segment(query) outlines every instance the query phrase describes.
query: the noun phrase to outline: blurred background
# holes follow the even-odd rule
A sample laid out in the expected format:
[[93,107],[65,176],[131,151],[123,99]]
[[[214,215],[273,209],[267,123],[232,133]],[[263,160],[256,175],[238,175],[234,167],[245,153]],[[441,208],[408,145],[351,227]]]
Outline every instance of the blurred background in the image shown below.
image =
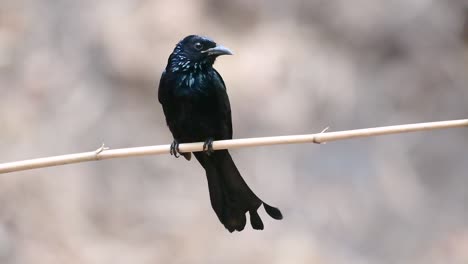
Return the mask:
[[[226,82],[232,105],[235,138],[311,133],[319,132],[328,125],[332,131],[409,123],[468,118],[468,3],[464,1],[398,0],[394,1],[298,0],[202,0],[186,1],[0,0],[0,162],[95,150],[104,142],[112,148],[165,144],[172,142],[156,92],[160,75],[175,44],[184,36],[195,33],[209,36],[233,50],[237,55],[218,59],[216,65]],[[321,145],[309,144],[238,149],[231,152],[246,181],[259,196],[282,209],[284,221],[274,221],[261,211],[265,224],[265,231],[253,231],[249,224],[243,232],[231,234],[220,224],[210,205],[204,172],[196,161],[188,162],[165,155],[93,162],[0,175],[0,263],[312,263],[468,263],[468,129],[455,129],[343,141]]]

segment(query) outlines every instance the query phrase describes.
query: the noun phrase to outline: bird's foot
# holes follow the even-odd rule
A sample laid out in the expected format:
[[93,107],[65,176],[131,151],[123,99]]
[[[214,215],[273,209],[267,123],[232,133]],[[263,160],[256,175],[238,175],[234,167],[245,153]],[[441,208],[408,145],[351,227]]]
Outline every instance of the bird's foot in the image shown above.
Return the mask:
[[204,142],[203,147],[203,151],[208,155],[209,155],[214,152],[213,145],[213,138],[209,138]]
[[181,157],[180,156],[179,153],[180,155],[179,148],[179,142],[176,140],[175,140],[171,143],[170,150],[170,154],[177,158]]

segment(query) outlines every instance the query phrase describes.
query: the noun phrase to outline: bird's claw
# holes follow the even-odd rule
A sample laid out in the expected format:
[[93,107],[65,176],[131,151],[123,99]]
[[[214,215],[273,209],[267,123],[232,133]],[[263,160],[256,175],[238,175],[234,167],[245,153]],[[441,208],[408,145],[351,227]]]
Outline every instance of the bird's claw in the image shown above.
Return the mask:
[[203,151],[209,155],[214,152],[213,145],[213,138],[209,138],[204,142],[203,147]]
[[170,155],[172,155],[177,158],[181,157],[180,156],[179,153],[180,155],[179,148],[179,142],[176,140],[175,140],[171,143],[170,150]]

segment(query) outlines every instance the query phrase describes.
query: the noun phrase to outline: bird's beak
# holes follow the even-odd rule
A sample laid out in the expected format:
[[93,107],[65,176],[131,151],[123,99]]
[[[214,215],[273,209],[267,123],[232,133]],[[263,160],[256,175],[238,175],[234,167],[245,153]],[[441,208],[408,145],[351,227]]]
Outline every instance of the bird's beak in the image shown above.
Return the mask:
[[207,56],[212,56],[229,55],[233,55],[233,52],[229,49],[228,48],[221,45],[217,45],[216,47],[210,48],[206,50],[202,51],[202,53],[206,53],[209,55]]

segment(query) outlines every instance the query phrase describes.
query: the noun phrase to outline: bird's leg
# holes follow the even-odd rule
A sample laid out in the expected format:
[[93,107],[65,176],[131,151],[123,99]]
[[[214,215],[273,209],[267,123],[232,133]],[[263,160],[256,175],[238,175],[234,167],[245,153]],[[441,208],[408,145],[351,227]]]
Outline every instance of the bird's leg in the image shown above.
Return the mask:
[[213,138],[209,137],[211,138],[209,138],[204,142],[203,147],[203,151],[209,155],[214,152],[213,147]]
[[173,155],[177,158],[179,158],[180,154],[179,149],[179,143],[175,138],[174,140],[171,144],[170,149],[170,154]]

